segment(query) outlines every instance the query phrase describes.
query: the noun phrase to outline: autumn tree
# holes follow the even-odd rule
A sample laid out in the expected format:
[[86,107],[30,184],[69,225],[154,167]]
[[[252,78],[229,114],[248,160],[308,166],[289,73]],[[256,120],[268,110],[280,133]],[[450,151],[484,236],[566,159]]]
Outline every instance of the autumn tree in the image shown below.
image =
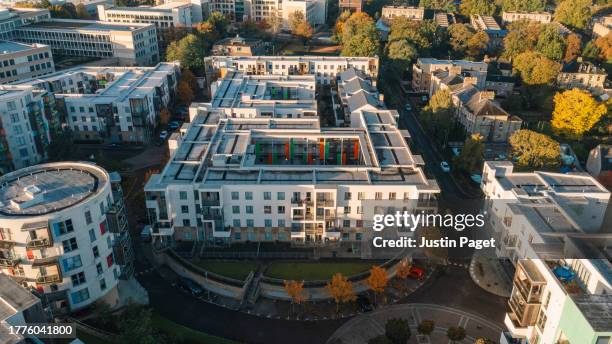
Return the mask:
[[486,52],[489,44],[489,36],[483,31],[478,31],[468,40],[467,45],[467,55],[475,59],[482,59]]
[[419,324],[417,328],[417,332],[420,334],[425,335],[427,336],[431,334],[435,328],[435,322],[432,320],[422,320]]
[[169,123],[171,116],[171,115],[168,109],[164,107],[160,110],[159,119],[160,124],[165,125],[166,125]]
[[542,85],[551,84],[556,78],[561,68],[560,64],[550,59],[538,52],[527,51],[516,56],[513,65],[514,73],[520,76],[524,83],[528,85]]
[[334,38],[337,43],[341,44],[342,42],[343,31],[345,22],[351,17],[351,12],[349,11],[343,11],[338,17],[334,26]]
[[449,327],[447,331],[447,336],[452,342],[461,341],[466,337],[466,332],[464,328],[459,326],[456,327],[452,326],[454,327]]
[[557,93],[554,98],[554,106],[553,117],[551,123],[554,131],[558,134],[566,136],[573,139],[580,139],[584,133],[591,129],[608,111],[606,105],[597,102],[588,91],[575,88],[563,92]]
[[214,31],[219,34],[219,38],[221,38],[225,36],[227,32],[227,28],[229,24],[229,21],[221,12],[215,11],[211,13],[206,21],[206,22],[212,26]]
[[608,61],[612,60],[612,33],[608,33],[606,36],[600,37],[596,39],[594,43],[597,48],[598,48],[599,52],[599,57],[607,61]]
[[527,51],[534,50],[540,35],[541,24],[533,21],[525,20],[520,20],[512,23],[508,27],[508,32],[504,39],[504,46],[503,57],[511,59],[520,54]]
[[482,168],[483,155],[485,148],[483,142],[482,144],[483,138],[480,134],[473,134],[466,140],[460,154],[454,158],[454,164],[458,169],[463,171],[467,173],[471,173],[478,170]]
[[393,64],[400,73],[408,67],[412,61],[416,60],[418,56],[417,50],[414,45],[410,43],[406,40],[396,40],[391,42],[387,46],[387,55]]
[[502,5],[503,10],[507,12],[540,12],[544,11],[546,4],[546,0],[503,0]]
[[293,34],[296,36],[301,38],[304,44],[309,41],[312,37],[314,32],[312,28],[306,19],[302,11],[296,11],[289,15],[289,25]]
[[385,269],[379,266],[373,266],[370,270],[370,275],[367,280],[369,287],[374,291],[375,299],[375,305],[376,303],[376,294],[383,292],[388,282],[388,277],[387,273]]
[[336,273],[332,278],[331,281],[326,284],[325,289],[334,300],[336,304],[336,313],[339,313],[339,304],[350,302],[355,300],[356,296],[354,292],[352,287],[352,283],[344,276],[340,273]]
[[374,56],[378,54],[380,49],[380,39],[373,20],[366,12],[356,12],[351,15],[342,26],[342,56]]
[[411,334],[409,323],[406,319],[398,318],[391,318],[386,322],[385,327],[385,336],[394,344],[406,344],[410,338]]
[[194,71],[202,71],[204,64],[204,59],[203,59],[207,45],[203,38],[198,35],[190,34],[180,40],[170,43],[166,52],[166,60],[171,62],[174,61],[179,61],[182,68],[188,68]]
[[437,10],[450,13],[457,13],[457,8],[455,0],[419,0],[419,7],[424,7],[424,8]]
[[476,344],[494,344],[495,342],[487,338],[481,338],[483,337],[476,339],[477,340],[473,343]]
[[459,23],[451,24],[448,28],[449,38],[449,42],[451,47],[453,51],[457,53],[459,58],[464,56],[468,48],[468,43],[470,39],[471,39],[475,32],[471,26],[467,24]]
[[515,131],[510,137],[509,142],[512,148],[512,155],[516,160],[518,166],[524,169],[556,168],[559,164],[560,160],[560,147],[559,143],[548,136],[526,129]]
[[566,39],[566,46],[563,59],[563,62],[568,63],[575,60],[576,58],[580,56],[582,49],[582,42],[580,36],[576,34],[569,34]]
[[189,84],[185,81],[181,80],[178,85],[177,88],[177,95],[180,103],[183,104],[187,105],[191,103],[193,101],[194,97],[193,91]]
[[82,3],[80,3],[75,6],[76,16],[76,18],[86,20],[91,20],[92,18],[91,14],[88,12],[84,4]]
[[558,4],[555,10],[554,17],[555,20],[573,28],[582,29],[586,28],[591,18],[591,4],[592,0],[564,0]]
[[294,304],[300,304],[305,298],[303,293],[304,291],[303,289],[304,281],[300,282],[294,280],[288,281],[284,280],[284,286],[285,290],[291,299],[291,309],[293,313]]
[[538,36],[538,40],[536,44],[536,51],[540,52],[545,56],[550,59],[558,62],[562,60],[564,56],[565,51],[567,44],[566,40],[560,32],[556,24],[545,24],[542,28]]
[[474,14],[487,15],[493,15],[497,12],[497,7],[494,1],[488,0],[462,0],[460,7],[460,11],[462,15],[469,16]]

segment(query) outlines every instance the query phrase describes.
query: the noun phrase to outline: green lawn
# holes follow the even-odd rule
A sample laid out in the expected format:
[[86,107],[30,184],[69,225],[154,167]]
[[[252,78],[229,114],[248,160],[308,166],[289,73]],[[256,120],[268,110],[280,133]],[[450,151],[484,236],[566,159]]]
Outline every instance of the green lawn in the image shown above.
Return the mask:
[[297,262],[283,262],[281,263],[272,263],[265,274],[268,277],[286,280],[321,280],[330,279],[336,273],[341,273],[346,277],[360,273],[368,270],[377,263],[371,262],[336,262],[332,263],[322,262],[313,263]]
[[173,322],[156,313],[153,313],[152,322],[154,328],[163,332],[176,334],[181,342],[199,344],[237,344],[237,342],[227,339],[197,331]]
[[192,262],[196,265],[206,270],[220,275],[239,280],[245,280],[249,273],[257,269],[258,264],[253,262],[241,261],[226,261],[204,260],[200,260]]

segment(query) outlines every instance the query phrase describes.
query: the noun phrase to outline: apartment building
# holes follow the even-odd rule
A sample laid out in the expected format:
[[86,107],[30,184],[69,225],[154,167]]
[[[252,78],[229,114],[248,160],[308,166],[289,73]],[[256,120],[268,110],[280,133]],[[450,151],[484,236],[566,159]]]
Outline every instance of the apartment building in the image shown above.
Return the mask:
[[422,21],[424,18],[424,14],[425,10],[424,7],[395,6],[384,6],[382,10],[380,18],[377,21],[376,26],[377,30],[380,34],[381,40],[386,41],[390,30],[391,24],[394,18],[402,17],[417,21]]
[[608,15],[606,16],[600,16],[593,19],[593,23],[592,32],[593,36],[597,38],[600,37],[604,37],[608,35],[611,31],[612,25],[612,15]]
[[502,29],[497,22],[494,17],[490,16],[485,16],[476,14],[470,16],[470,23],[475,30],[485,32],[488,36],[490,40],[489,45],[490,48],[494,48],[503,45],[503,39],[507,33],[506,30]]
[[508,12],[504,11],[502,14],[502,23],[505,25],[516,21],[523,20],[535,21],[540,23],[545,24],[552,22],[552,14],[547,12],[514,12],[510,11]]
[[449,13],[439,12],[434,14],[434,21],[435,21],[437,25],[443,28],[447,28],[451,25],[456,23],[456,19],[454,13]]
[[378,57],[303,56],[255,56],[251,57],[237,56],[213,56],[204,58],[204,65],[206,76],[206,81],[209,88],[212,82],[231,69],[238,71],[243,72],[247,75],[265,75],[269,74],[278,75],[303,75],[310,74],[314,75],[317,85],[329,85],[335,82],[338,74],[350,68],[358,69],[364,72],[372,79],[376,81],[379,70],[379,64]]
[[51,50],[48,46],[40,44],[27,44],[9,41],[0,41],[0,84],[3,84],[25,79],[36,77],[55,72],[55,67]]
[[0,7],[0,40],[14,40],[16,37],[15,33],[17,28],[22,26],[42,21],[51,19],[49,10],[46,9],[14,8],[10,6],[6,8]]
[[612,309],[611,280],[612,264],[603,257],[599,259],[527,259],[518,261],[514,278],[512,293],[508,302],[509,308],[504,320],[508,330],[503,332],[500,339],[500,344],[553,343],[609,343],[612,336],[612,317],[608,311]]
[[377,110],[385,107],[382,97],[376,88],[376,85],[364,72],[351,68],[339,74],[336,83],[337,89],[332,91],[332,104],[334,109],[335,115],[336,126],[341,126],[350,123],[351,114],[357,111],[364,110]]
[[603,93],[606,85],[607,72],[602,68],[597,66],[590,62],[578,60],[564,65],[557,78],[557,84],[559,87],[568,89],[577,88],[585,89],[593,93],[598,95]]
[[363,0],[339,0],[339,9],[340,13],[347,11],[351,13],[360,12],[362,11],[363,7]]
[[[208,3],[211,14],[213,12],[218,12],[222,14],[232,22],[242,22],[245,16],[252,15],[250,12],[251,9],[248,3],[243,0],[213,0]],[[254,0],[262,3],[264,2],[270,5],[275,5],[277,0]]]
[[263,55],[265,52],[265,46],[263,40],[248,38],[244,38],[237,35],[234,37],[229,37],[218,41],[212,46],[211,55],[226,56],[252,56]]
[[126,272],[132,271],[132,255],[126,218],[119,184],[102,168],[92,163],[78,162],[58,162],[27,167],[0,177],[0,242],[0,271],[25,285],[36,289],[56,312],[77,310],[92,304],[116,288],[119,278],[127,278]]
[[49,320],[44,310],[40,299],[6,275],[0,273],[0,305],[2,305],[2,312],[0,312],[0,342],[8,344],[19,343],[26,343],[24,335],[14,330],[15,326],[25,326],[32,323],[45,323]]
[[440,60],[433,58],[418,58],[416,63],[413,66],[413,70],[412,89],[417,92],[426,92],[431,96],[435,91],[432,85],[432,74],[437,71],[447,71],[456,75],[462,75],[471,77],[478,88],[484,89],[486,81],[487,71],[488,66],[486,62],[479,62],[463,60]]
[[501,97],[505,98],[509,97],[513,94],[516,80],[513,76],[500,75],[494,75],[488,74],[485,81],[485,89],[489,91],[493,91],[496,97]]
[[47,103],[48,98],[46,92],[29,87],[0,86],[0,173],[6,173],[15,169],[19,169],[30,165],[39,163],[47,157],[47,148],[50,142],[50,126],[52,126],[53,114]]
[[[408,134],[397,128],[398,112],[389,109],[357,110],[351,114],[351,128],[321,128],[317,116],[273,118],[269,117],[231,118],[211,104],[193,104],[190,110],[191,123],[182,129],[170,160],[161,173],[152,176],[145,187],[147,213],[155,236],[161,240],[195,240],[226,244],[245,241],[286,242],[302,245],[322,245],[333,242],[361,242],[371,233],[370,222],[374,213],[388,207],[432,210],[433,200],[440,191],[435,181],[427,179],[421,167],[422,158],[411,153],[405,139]],[[253,86],[252,91],[268,93],[274,88],[261,91]]]
[[290,16],[297,11],[303,13],[306,20],[312,27],[317,27],[325,23],[327,12],[326,1],[322,0],[283,0],[281,4],[282,8],[282,17],[283,27],[286,29],[290,29]]
[[104,5],[98,5],[98,12],[99,20],[104,22],[125,23],[129,24],[134,23],[140,23],[153,24],[160,30],[172,28],[190,27],[202,21],[202,17],[201,8],[196,7],[192,8],[191,2],[169,2],[151,7],[146,6],[132,7],[107,7]]
[[29,43],[36,43],[48,45],[57,54],[72,56],[103,58],[116,58],[121,65],[131,66],[135,65],[142,66],[154,65],[160,60],[156,30],[155,26],[151,24],[132,23],[128,24],[81,20],[52,19],[35,23],[20,27],[15,30],[15,36],[18,41]]
[[146,143],[152,139],[153,131],[157,125],[161,109],[168,106],[174,98],[179,72],[178,63],[161,63],[154,67],[77,67],[19,83],[19,85],[25,85],[49,91],[63,104],[62,110],[68,127],[72,129],[74,140],[101,142],[99,141]]

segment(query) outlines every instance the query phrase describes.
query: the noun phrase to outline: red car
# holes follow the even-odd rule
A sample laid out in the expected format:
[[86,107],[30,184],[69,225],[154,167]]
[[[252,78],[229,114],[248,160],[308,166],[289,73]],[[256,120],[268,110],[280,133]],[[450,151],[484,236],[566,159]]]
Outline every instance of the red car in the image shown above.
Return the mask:
[[411,267],[410,269],[409,276],[412,278],[418,279],[420,280],[424,278],[425,276],[425,272],[423,269],[416,267]]

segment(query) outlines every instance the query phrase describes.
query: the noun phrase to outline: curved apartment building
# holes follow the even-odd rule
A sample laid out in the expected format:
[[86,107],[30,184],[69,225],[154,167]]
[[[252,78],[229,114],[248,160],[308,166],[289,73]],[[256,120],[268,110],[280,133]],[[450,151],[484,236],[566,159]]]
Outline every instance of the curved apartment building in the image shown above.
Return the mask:
[[0,177],[0,270],[24,285],[35,288],[44,294],[53,308],[63,310],[74,310],[88,305],[102,297],[115,288],[119,279],[131,273],[131,249],[118,174],[110,174],[97,165],[85,162],[61,162],[44,164],[24,168]]

